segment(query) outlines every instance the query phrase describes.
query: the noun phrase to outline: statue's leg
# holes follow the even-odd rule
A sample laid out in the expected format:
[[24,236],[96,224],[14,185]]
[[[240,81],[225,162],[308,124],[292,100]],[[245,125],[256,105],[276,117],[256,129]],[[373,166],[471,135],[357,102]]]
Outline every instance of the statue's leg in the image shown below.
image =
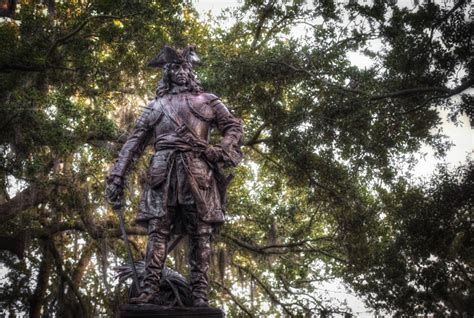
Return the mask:
[[200,220],[197,215],[197,211],[187,211],[188,221],[188,228],[189,240],[190,284],[193,300],[193,306],[201,307],[208,306],[208,272],[210,263],[212,226]]
[[139,297],[131,298],[130,303],[151,303],[159,291],[159,287],[163,268],[167,254],[167,245],[169,240],[171,223],[168,216],[163,216],[163,217],[150,220],[148,224],[148,239],[145,262],[145,275],[142,287],[142,292]]

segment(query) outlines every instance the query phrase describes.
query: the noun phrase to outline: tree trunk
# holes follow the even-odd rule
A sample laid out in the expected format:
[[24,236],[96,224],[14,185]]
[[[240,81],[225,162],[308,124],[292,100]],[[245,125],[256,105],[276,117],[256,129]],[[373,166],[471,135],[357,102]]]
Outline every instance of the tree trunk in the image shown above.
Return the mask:
[[79,288],[80,283],[84,275],[85,271],[91,260],[93,252],[93,247],[91,243],[88,243],[84,248],[80,259],[73,273],[72,277],[72,281],[76,287],[77,288]]
[[41,318],[41,311],[43,304],[45,295],[48,285],[49,278],[51,273],[52,265],[52,257],[48,249],[44,248],[43,258],[41,262],[37,279],[37,284],[34,293],[30,299],[29,318]]

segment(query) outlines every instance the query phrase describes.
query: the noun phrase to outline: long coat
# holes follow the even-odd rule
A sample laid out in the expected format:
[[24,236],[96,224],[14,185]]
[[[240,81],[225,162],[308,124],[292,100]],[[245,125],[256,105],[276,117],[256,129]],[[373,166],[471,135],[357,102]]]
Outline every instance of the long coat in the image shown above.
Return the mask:
[[[183,92],[156,97],[144,110],[139,118],[132,134],[121,149],[117,160],[111,171],[110,176],[125,178],[143,152],[147,145],[152,144],[156,152],[150,160],[147,183],[143,192],[136,221],[142,224],[153,218],[158,218],[168,213],[168,208],[180,205],[195,204],[200,218],[204,221],[213,224],[224,223],[225,192],[228,181],[221,171],[221,166],[236,166],[242,158],[240,148],[243,138],[243,127],[241,121],[232,115],[218,97],[212,94]],[[211,130],[215,126],[222,136],[219,144],[214,147],[220,157],[218,162],[210,162],[204,154],[207,147]]]

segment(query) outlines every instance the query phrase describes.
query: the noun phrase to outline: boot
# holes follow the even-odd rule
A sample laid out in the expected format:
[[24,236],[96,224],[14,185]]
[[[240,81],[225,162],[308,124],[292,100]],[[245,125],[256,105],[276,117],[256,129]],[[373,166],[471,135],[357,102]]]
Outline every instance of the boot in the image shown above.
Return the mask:
[[138,297],[134,297],[130,299],[130,304],[139,304],[148,303],[152,303],[154,298],[153,295],[146,292],[142,292]]
[[167,245],[169,238],[169,232],[168,228],[162,228],[162,226],[156,218],[149,221],[149,236],[147,246],[145,261],[145,276],[143,281],[142,294],[134,299],[136,301],[141,301],[143,300],[150,301],[158,294],[163,266],[164,266],[167,254]]
[[196,234],[190,235],[189,257],[190,265],[190,284],[194,307],[208,307],[208,276],[207,274],[209,269],[211,248],[211,235],[208,233],[204,233],[200,234]]
[[208,301],[201,298],[193,298],[193,307],[209,307]]

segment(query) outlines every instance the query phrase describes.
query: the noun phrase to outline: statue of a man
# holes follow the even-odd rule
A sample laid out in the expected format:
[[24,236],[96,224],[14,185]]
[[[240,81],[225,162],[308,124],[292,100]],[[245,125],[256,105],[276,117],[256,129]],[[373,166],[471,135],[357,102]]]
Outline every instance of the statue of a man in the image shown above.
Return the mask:
[[[225,193],[228,180],[222,172],[221,167],[236,166],[242,159],[240,148],[243,138],[243,127],[241,121],[233,116],[217,96],[204,92],[193,71],[193,66],[201,62],[193,45],[180,51],[166,46],[148,65],[163,68],[163,79],[159,82],[156,97],[143,111],[132,134],[123,146],[108,178],[106,194],[110,202],[116,202],[121,199],[126,176],[143,152],[147,145],[152,144],[155,152],[150,161],[147,182],[140,203],[136,222],[147,227],[149,235],[145,263],[145,277],[142,283],[140,296],[130,299],[130,303],[145,303],[152,302],[159,289],[160,278],[167,254],[167,246],[171,233],[184,233],[189,235],[189,250],[190,284],[193,300],[193,306],[200,307],[208,306],[208,272],[210,261],[211,243],[212,235],[216,228],[224,222]],[[216,126],[222,136],[218,145],[209,144],[210,131]]]

